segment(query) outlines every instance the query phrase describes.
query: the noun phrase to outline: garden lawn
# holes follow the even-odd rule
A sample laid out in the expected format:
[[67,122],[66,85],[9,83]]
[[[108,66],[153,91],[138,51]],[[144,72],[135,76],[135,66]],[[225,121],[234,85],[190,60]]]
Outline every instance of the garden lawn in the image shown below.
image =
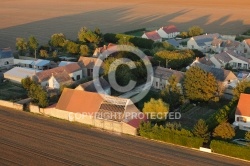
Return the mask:
[[27,98],[27,92],[22,86],[22,85],[10,82],[7,81],[7,82],[0,83],[0,100],[14,101],[18,101],[18,100]]

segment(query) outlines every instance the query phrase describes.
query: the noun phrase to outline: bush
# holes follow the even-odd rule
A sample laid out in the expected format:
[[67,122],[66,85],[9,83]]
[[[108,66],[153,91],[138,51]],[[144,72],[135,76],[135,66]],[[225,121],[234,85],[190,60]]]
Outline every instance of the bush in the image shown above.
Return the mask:
[[153,40],[147,39],[136,37],[130,35],[122,34],[118,34],[108,33],[104,35],[104,38],[105,42],[112,43],[116,43],[121,39],[127,38],[125,39],[129,41],[127,42],[130,42],[135,46],[140,48],[151,49],[154,42]]
[[165,127],[155,125],[153,128],[149,122],[147,123],[143,123],[140,125],[139,134],[144,137],[152,139],[160,140],[162,141],[180,145],[188,147],[197,148],[201,147],[203,144],[203,140],[202,138],[194,137],[192,133],[190,131],[183,129],[179,130],[177,129],[163,128]]
[[211,148],[213,152],[222,154],[226,155],[243,159],[248,160],[250,160],[250,147],[238,145],[222,141],[214,140],[212,142],[211,140],[210,148]]

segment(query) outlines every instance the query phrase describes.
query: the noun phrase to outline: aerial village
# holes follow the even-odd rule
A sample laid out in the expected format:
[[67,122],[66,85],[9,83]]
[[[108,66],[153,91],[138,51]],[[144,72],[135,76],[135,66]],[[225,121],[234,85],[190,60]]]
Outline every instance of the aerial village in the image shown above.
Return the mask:
[[[0,105],[16,109],[66,120],[73,122],[77,122],[114,132],[132,135],[138,135],[149,138],[161,140],[185,146],[197,148],[204,146],[215,146],[214,139],[231,143],[247,146],[250,139],[250,85],[250,31],[240,35],[225,35],[217,33],[205,33],[201,27],[193,26],[183,33],[174,25],[166,25],[156,29],[144,28],[119,34],[108,33],[103,35],[100,29],[91,30],[84,27],[79,30],[77,39],[71,40],[61,33],[53,34],[47,44],[40,45],[34,35],[27,39],[16,37],[16,48],[1,48],[0,53],[0,67],[1,71],[0,80],[0,86],[1,96]],[[145,83],[147,75],[146,67],[134,53],[116,51],[118,45],[128,45],[140,49],[149,60],[153,68],[153,81],[148,93],[139,101],[135,103],[131,98],[144,91],[140,87]],[[114,89],[108,79],[109,68],[113,61],[119,58],[130,58],[136,65],[136,69],[130,70],[125,61],[116,71],[115,77],[120,86],[126,86],[132,78],[136,83],[137,91],[120,92]],[[98,85],[93,80],[93,70],[99,58],[108,51],[112,52],[111,56],[105,59],[101,66]],[[152,115],[141,118],[130,116],[110,116],[110,114],[117,113],[121,115],[128,113],[143,114],[161,111],[171,116],[160,118],[153,118]],[[175,135],[175,137],[168,137],[166,133]],[[99,92],[97,86],[103,89],[102,93]]]

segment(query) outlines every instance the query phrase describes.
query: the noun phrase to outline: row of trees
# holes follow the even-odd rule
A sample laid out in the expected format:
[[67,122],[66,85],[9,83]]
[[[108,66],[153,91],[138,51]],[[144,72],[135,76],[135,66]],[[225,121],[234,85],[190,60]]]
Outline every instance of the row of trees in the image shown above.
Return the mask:
[[25,38],[17,38],[16,41],[16,49],[18,50],[19,54],[23,56],[24,54],[25,56],[26,51],[29,50],[29,53],[33,55],[35,51],[38,47],[39,44],[37,40],[34,36],[30,36],[28,39],[28,40],[27,42]]
[[179,34],[178,37],[185,38],[196,36],[200,35],[204,33],[204,31],[201,27],[197,26],[193,26],[189,28],[187,32],[184,31]]

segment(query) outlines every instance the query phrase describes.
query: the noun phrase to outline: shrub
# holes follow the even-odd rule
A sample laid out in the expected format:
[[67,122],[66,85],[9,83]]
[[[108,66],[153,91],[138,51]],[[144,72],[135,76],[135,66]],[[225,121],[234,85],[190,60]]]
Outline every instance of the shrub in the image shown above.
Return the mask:
[[230,143],[222,141],[214,140],[212,142],[211,140],[210,148],[211,148],[213,152],[222,154],[226,155],[243,159],[248,160],[250,160],[250,148],[246,146],[243,146]]
[[149,123],[143,123],[140,125],[139,134],[144,137],[152,139],[160,140],[162,141],[180,145],[188,147],[197,148],[201,147],[203,143],[203,139],[202,138],[194,137],[192,133],[189,131],[184,129],[178,130],[179,129],[163,128],[165,127],[155,125],[153,128],[151,125],[151,123],[147,122]]

